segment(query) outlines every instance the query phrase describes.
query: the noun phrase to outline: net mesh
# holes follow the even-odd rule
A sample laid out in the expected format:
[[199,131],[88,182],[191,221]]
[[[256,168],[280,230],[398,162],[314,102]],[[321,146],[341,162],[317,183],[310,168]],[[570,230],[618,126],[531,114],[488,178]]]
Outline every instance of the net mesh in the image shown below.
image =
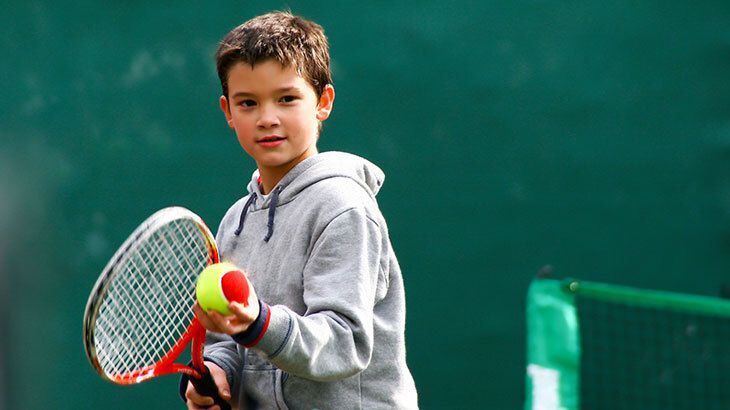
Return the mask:
[[105,297],[99,309],[96,323],[94,341],[99,363],[105,373],[112,376],[123,375],[157,363],[168,352],[182,336],[194,316],[191,307],[195,299],[195,285],[197,277],[209,262],[209,247],[204,235],[193,221],[186,219],[178,219],[165,224],[130,249],[116,267],[117,273],[110,283]]
[[576,300],[580,327],[581,352],[580,387],[581,409],[639,410],[661,409],[666,410],[686,409],[723,410],[730,409],[730,317],[718,315],[689,313],[671,309],[650,308],[594,299],[586,296],[578,296]]

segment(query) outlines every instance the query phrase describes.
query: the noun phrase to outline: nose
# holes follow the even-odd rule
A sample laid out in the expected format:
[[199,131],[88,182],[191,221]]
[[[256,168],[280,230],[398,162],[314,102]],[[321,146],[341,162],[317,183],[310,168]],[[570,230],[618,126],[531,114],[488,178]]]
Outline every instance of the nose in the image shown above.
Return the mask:
[[279,125],[280,123],[277,111],[275,107],[270,104],[261,104],[259,112],[260,114],[257,121],[257,127],[263,129],[271,128]]

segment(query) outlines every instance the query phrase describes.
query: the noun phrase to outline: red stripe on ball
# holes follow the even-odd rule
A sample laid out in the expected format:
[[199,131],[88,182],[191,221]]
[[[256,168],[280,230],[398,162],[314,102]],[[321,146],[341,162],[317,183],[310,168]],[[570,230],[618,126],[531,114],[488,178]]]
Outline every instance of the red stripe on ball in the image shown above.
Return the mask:
[[224,295],[228,301],[233,301],[244,304],[244,306],[248,306],[249,286],[244,273],[239,270],[232,270],[234,271],[229,271],[224,274],[221,279],[221,285]]

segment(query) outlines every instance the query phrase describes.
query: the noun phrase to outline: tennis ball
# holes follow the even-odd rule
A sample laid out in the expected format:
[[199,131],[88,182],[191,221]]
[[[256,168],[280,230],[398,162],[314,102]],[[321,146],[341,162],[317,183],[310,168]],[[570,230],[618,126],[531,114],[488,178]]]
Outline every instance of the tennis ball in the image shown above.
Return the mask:
[[232,314],[228,308],[229,302],[234,301],[248,305],[249,288],[247,280],[243,272],[234,265],[226,262],[221,263],[211,264],[204,269],[199,276],[196,285],[196,296],[201,308],[206,311],[213,309],[226,316]]

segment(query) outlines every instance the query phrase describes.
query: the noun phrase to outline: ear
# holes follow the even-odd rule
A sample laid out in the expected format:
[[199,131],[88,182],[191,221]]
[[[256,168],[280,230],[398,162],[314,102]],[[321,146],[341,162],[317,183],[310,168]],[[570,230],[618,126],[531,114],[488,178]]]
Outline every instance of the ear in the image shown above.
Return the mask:
[[230,106],[227,100],[226,96],[222,95],[220,97],[220,107],[224,114],[226,118],[228,125],[230,128],[234,128],[232,117],[230,109]]
[[334,87],[330,84],[328,84],[323,91],[318,104],[317,109],[317,119],[322,122],[328,118],[332,110],[335,97],[335,92]]

